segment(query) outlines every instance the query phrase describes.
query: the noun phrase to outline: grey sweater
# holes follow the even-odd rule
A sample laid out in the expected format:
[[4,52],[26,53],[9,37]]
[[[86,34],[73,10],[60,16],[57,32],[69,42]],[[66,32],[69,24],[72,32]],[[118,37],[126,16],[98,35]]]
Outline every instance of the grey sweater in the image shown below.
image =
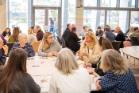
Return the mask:
[[61,48],[60,44],[56,41],[54,41],[47,50],[43,51],[42,47],[43,47],[42,45],[38,52],[38,55],[41,56],[46,57],[49,52],[55,51],[59,52]]

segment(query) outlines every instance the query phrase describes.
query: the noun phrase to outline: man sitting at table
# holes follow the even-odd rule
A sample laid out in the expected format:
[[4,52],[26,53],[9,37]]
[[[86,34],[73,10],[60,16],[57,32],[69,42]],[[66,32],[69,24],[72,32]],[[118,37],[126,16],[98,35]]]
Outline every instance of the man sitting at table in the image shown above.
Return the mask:
[[32,57],[35,56],[35,53],[32,47],[28,42],[27,44],[27,35],[25,34],[20,34],[18,38],[18,42],[15,44],[14,44],[12,49],[18,48],[22,48],[27,52],[28,56],[28,57]]

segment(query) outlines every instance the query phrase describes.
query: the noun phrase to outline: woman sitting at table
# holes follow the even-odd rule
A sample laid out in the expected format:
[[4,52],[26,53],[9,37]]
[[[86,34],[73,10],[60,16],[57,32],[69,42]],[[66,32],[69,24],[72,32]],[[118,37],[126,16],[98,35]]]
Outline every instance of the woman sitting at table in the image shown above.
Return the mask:
[[48,93],[89,93],[91,90],[91,79],[87,71],[83,68],[79,68],[79,66],[78,66],[76,58],[74,56],[73,52],[70,50],[66,48],[63,48],[58,54],[58,56],[56,64],[55,63],[56,69],[52,76],[50,83],[50,89]]
[[40,93],[40,87],[36,84],[32,78],[27,72],[26,64],[27,56],[26,52],[23,49],[19,48],[17,49],[16,49],[10,52],[10,54],[7,64],[2,70],[2,72],[0,72],[0,93]]
[[[101,50],[99,51],[100,53],[99,52],[100,56],[99,54],[95,60],[93,59],[95,58],[92,58],[90,63],[86,63],[85,66],[86,68],[87,66],[87,68],[90,74],[91,72],[92,74],[93,70],[95,70],[96,73],[102,76],[104,75],[103,71],[100,69],[101,57],[103,51],[109,49],[113,49],[113,47],[111,41],[106,38],[102,37],[100,37],[100,39],[98,41],[98,47],[95,48],[98,48],[94,50]],[[94,68],[95,68],[96,69],[94,69]]]
[[43,39],[39,47],[38,54],[40,56],[46,57],[47,56],[56,56],[59,51],[60,51],[61,47],[59,43],[55,40],[54,39],[52,35],[53,34],[49,32],[45,32]]
[[81,45],[81,47],[79,51],[79,55],[80,59],[86,62],[87,63],[91,61],[94,56],[96,58],[99,52],[100,51],[95,50],[96,48],[97,46],[98,48],[97,44],[97,40],[95,34],[92,32],[87,32],[85,35],[85,39]]
[[6,60],[6,56],[8,53],[8,46],[6,45],[4,45],[3,41],[0,37],[0,65],[4,65]]
[[108,49],[108,50],[103,51],[102,57],[101,61],[102,59],[100,66],[105,73],[105,75],[101,77],[100,78],[100,79],[96,81],[96,84],[97,90],[101,90],[106,92],[107,93],[138,93],[137,91],[137,87],[136,82],[134,76],[132,72],[128,67],[126,62],[124,60],[122,56],[117,51],[112,49]]
[[18,38],[20,31],[19,27],[14,27],[13,29],[13,33],[12,34],[9,38],[8,41],[9,43],[13,43],[18,42]]
[[27,35],[25,34],[19,34],[18,40],[19,42],[14,44],[12,48],[12,49],[19,48],[23,48],[27,53],[28,57],[31,57],[35,56],[35,53],[32,47],[28,42],[27,44]]
[[9,36],[7,37],[11,36],[11,32],[10,28],[6,27],[8,28],[4,28],[6,29],[2,32],[2,34],[4,37]]

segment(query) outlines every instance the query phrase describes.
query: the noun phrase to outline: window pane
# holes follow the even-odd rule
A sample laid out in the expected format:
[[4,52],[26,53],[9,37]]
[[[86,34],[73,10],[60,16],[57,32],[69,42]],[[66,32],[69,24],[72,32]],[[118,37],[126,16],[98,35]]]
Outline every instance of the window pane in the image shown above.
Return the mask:
[[120,7],[126,7],[129,8],[127,7],[131,8],[135,7],[135,0],[120,0]]
[[138,9],[139,7],[139,0],[138,1]]
[[33,0],[33,5],[39,5],[52,6],[61,6],[61,0]]
[[97,0],[84,0],[84,2],[83,2],[85,7],[93,6],[96,7],[97,5]]
[[95,33],[97,27],[99,26],[103,27],[105,22],[104,23],[105,19],[105,11],[103,10],[84,10],[84,25],[86,25],[92,28]]
[[128,23],[127,25],[128,22],[127,21],[128,15],[127,17],[128,13],[127,11],[108,11],[107,20],[107,24],[111,26],[112,30],[113,29],[117,26],[120,26],[123,32],[126,32],[127,28]]
[[101,5],[100,3],[101,7],[116,7],[117,0],[100,0]]
[[101,11],[103,10],[97,12],[100,12],[100,21],[98,25],[96,26],[99,26],[103,27],[105,22],[105,11]]
[[72,0],[68,0],[68,23],[72,23],[75,24],[76,20],[76,0],[74,0],[74,3]]
[[131,21],[130,25],[133,26],[139,26],[139,11],[132,11],[131,14]]
[[28,28],[28,0],[9,0],[9,25],[10,27],[19,26],[22,31],[22,32],[26,33]]
[[49,19],[48,24],[49,31],[53,33],[54,35],[58,35],[58,10],[56,9],[49,9],[48,12],[48,21]]
[[94,32],[96,28],[96,24],[97,14],[97,10],[84,10],[84,25],[86,25],[93,29]]
[[45,10],[43,9],[35,9],[35,25],[39,25],[41,28],[42,29],[44,30],[45,22]]

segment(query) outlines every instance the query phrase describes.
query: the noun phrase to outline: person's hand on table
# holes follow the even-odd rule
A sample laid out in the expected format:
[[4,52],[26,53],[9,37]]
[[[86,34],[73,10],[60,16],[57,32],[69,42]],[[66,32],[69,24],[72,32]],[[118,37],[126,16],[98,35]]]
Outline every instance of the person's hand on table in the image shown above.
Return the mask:
[[84,63],[84,67],[87,68],[87,67],[91,67],[93,65],[90,63]]
[[88,63],[89,62],[89,58],[87,56],[83,56],[82,59],[85,63]]
[[79,57],[81,60],[85,60],[83,59],[85,55],[87,57],[89,56],[85,53],[80,53],[79,51]]
[[50,52],[46,55],[49,57],[53,56],[53,54],[54,53]]
[[95,72],[95,68],[89,67],[85,68],[87,69],[88,73],[93,75],[95,77],[99,77],[97,78],[101,77]]
[[89,74],[93,74],[95,69],[91,67],[86,67],[87,70]]
[[100,84],[100,80],[96,80],[96,90],[98,91],[102,89],[101,85]]
[[58,52],[54,51],[50,52],[46,55],[49,57],[56,56],[58,55]]
[[57,56],[58,54],[58,52],[56,51],[51,52],[53,53],[53,56]]

